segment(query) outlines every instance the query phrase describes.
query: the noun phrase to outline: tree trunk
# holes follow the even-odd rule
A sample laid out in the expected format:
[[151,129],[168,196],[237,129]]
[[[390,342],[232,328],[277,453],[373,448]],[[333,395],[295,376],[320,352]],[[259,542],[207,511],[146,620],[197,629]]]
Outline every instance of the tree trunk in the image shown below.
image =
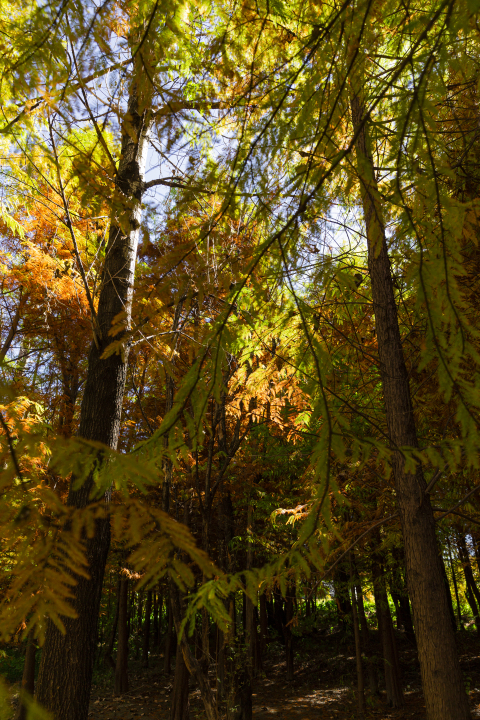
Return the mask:
[[336,571],[333,578],[335,594],[335,598],[339,622],[343,629],[345,629],[349,617],[351,617],[352,609],[350,600],[349,585],[349,576],[344,566],[340,565]]
[[119,610],[120,596],[121,580],[119,579],[117,586],[116,602],[116,606],[114,619],[110,637],[109,641],[104,654],[105,661],[109,664],[112,669],[115,669],[115,664],[112,658],[112,656],[118,624]]
[[145,616],[143,628],[143,632],[142,663],[142,667],[147,668],[149,667],[149,657],[150,635],[150,618],[152,606],[152,590],[147,590],[147,596],[145,610]]
[[128,586],[129,584],[128,577],[122,576],[120,585],[119,606],[118,635],[118,641],[115,672],[115,695],[120,695],[128,691],[128,624],[127,620],[128,610]]
[[163,598],[160,592],[154,592],[154,610],[153,633],[153,644],[155,648],[159,648],[160,641],[162,621],[163,605]]
[[361,640],[364,648],[364,652],[366,657],[369,688],[372,695],[378,695],[379,691],[378,686],[378,676],[374,658],[372,658],[370,653],[371,645],[370,633],[365,612],[361,585],[359,583],[356,587],[357,609],[360,620],[361,636]]
[[[178,644],[178,653],[182,652],[187,669],[197,682],[199,686],[207,720],[218,720],[218,714],[215,702],[208,678],[202,671],[200,663],[195,658],[191,651],[187,640],[184,633]],[[170,593],[171,599],[172,615],[176,631],[178,636],[180,635],[181,620],[180,611],[180,602],[178,589],[172,585]]]
[[358,719],[363,720],[365,711],[364,682],[361,647],[360,642],[359,622],[358,613],[358,600],[356,597],[356,591],[354,586],[352,585],[351,591],[352,597],[352,616],[354,632],[356,659],[357,683],[357,703]]
[[473,572],[470,560],[470,555],[466,543],[464,534],[458,536],[458,544],[465,575],[468,585],[469,585],[478,605],[480,606],[480,592],[476,583]]
[[385,584],[383,565],[380,561],[373,561],[374,594],[376,610],[383,651],[386,692],[388,705],[394,708],[403,707],[404,703],[396,643]]
[[225,634],[217,625],[217,696],[219,699],[223,699],[225,694],[225,655],[226,643]]
[[473,615],[477,632],[480,636],[480,614],[479,610],[480,602],[480,594],[475,582],[470,562],[469,553],[466,544],[464,535],[457,535],[457,545],[464,572],[466,583],[466,592],[465,594]]
[[463,629],[463,624],[461,614],[461,609],[457,582],[456,575],[453,563],[450,540],[447,535],[447,544],[448,548],[449,556],[450,567],[452,575],[452,579],[454,587],[457,608],[457,612],[458,624],[459,629]]
[[189,673],[182,652],[178,651],[176,657],[175,671],[172,697],[171,712],[170,716],[171,720],[188,720],[189,716]]
[[405,567],[405,557],[403,548],[397,549],[393,552],[397,565],[393,578],[391,590],[392,598],[397,606],[398,602],[398,620],[404,631],[407,638],[416,646],[416,640],[410,608],[410,603],[408,594],[408,590],[406,586],[401,568]]
[[21,690],[18,707],[15,716],[15,720],[27,720],[27,708],[23,700],[24,693],[32,697],[34,693],[35,671],[35,666],[36,646],[30,634],[27,639],[23,672],[21,684]]
[[402,447],[418,447],[408,376],[399,329],[390,262],[388,254],[383,216],[366,125],[366,114],[362,91],[362,78],[352,74],[353,90],[351,100],[353,127],[357,137],[355,144],[368,248],[368,263],[372,292],[380,366],[388,430],[393,452],[392,465],[404,541],[408,588],[412,603],[424,695],[428,720],[464,720],[471,718],[451,622],[436,538],[434,517],[422,469],[419,464],[412,473],[406,470]]
[[173,620],[171,604],[171,598],[169,594],[167,601],[167,626],[165,642],[164,659],[164,674],[168,676],[171,672],[171,662],[173,639]]
[[267,605],[265,593],[262,593],[259,598],[260,620],[260,642],[259,644],[260,656],[262,660],[267,646],[268,632],[268,624]]
[[[124,312],[126,330],[130,322],[134,275],[141,216],[141,203],[150,124],[150,102],[139,99],[136,80],[132,86],[122,133],[122,147],[112,211],[110,229],[93,341],[89,354],[87,374],[80,415],[79,437],[102,443],[115,450],[118,442],[128,359],[128,341],[122,351],[102,360],[102,355],[113,339],[109,335],[113,319]],[[110,544],[110,518],[106,517],[97,521],[94,537],[85,539],[90,578],[78,577],[73,604],[77,618],[64,618],[66,633],[62,634],[52,622],[48,622],[37,685],[37,700],[59,720],[87,720],[94,658],[96,648],[99,611],[104,572]],[[94,483],[93,472],[80,488],[75,489],[75,479],[71,481],[67,504],[76,508],[85,508],[90,501]],[[126,198],[128,205],[128,215],[124,212]],[[123,215],[121,228],[118,220],[118,215]],[[119,333],[114,340],[121,340],[123,334]]]
[[287,681],[294,681],[294,658],[293,637],[291,624],[294,616],[293,593],[294,592],[290,584],[287,589],[287,595],[285,605],[285,620],[284,633],[285,641],[286,659]]
[[443,574],[446,591],[448,604],[453,630],[456,632],[457,628],[454,609],[448,577],[446,571],[444,562],[442,557],[440,557],[441,562],[442,574]]
[[471,533],[471,537],[472,537],[475,555],[477,563],[477,565],[479,573],[480,573],[480,535],[477,531],[476,533]]
[[284,602],[282,597],[278,591],[273,591],[274,617],[274,625],[279,635],[279,638],[282,643],[285,643],[284,630],[285,623],[285,619]]

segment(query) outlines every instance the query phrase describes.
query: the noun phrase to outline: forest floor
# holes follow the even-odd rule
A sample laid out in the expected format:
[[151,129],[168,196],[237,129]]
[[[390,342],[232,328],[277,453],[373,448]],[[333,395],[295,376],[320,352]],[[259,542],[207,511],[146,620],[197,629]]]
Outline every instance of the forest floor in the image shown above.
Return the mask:
[[[350,720],[356,717],[356,702],[354,689],[356,682],[354,648],[350,641],[343,641],[340,634],[328,637],[301,639],[297,646],[295,680],[287,682],[283,647],[278,643],[271,643],[267,651],[262,674],[255,681],[253,693],[253,720]],[[169,718],[173,675],[166,676],[160,671],[163,656],[151,654],[149,669],[141,669],[139,662],[130,662],[130,691],[120,697],[113,696],[112,676],[100,676],[93,690],[89,720],[165,720]],[[425,708],[421,690],[420,675],[416,650],[403,638],[399,638],[399,646],[405,696],[405,707],[399,711],[386,707],[384,694],[372,701],[367,697],[366,718],[370,720],[425,720]],[[470,633],[457,636],[466,686],[470,697],[473,718],[480,718],[480,639]],[[201,720],[204,715],[199,690],[192,686],[190,690],[190,719]]]

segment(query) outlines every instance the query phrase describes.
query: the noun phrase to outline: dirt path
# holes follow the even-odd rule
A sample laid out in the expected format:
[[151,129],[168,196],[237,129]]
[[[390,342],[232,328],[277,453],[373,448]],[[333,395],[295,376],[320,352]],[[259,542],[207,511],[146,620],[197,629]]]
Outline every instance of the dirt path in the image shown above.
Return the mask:
[[[356,716],[356,701],[353,687],[354,671],[354,658],[347,647],[341,653],[333,644],[329,647],[309,648],[303,659],[298,659],[295,680],[289,683],[285,682],[285,665],[280,647],[272,647],[264,665],[263,675],[255,681],[253,700],[254,720],[354,720]],[[101,686],[94,688],[88,720],[169,720],[173,676],[164,677],[160,672],[161,656],[151,655],[151,669],[142,670],[133,662],[130,674],[131,691],[118,698],[114,697],[110,680],[105,679]],[[368,705],[365,720],[425,720],[425,712],[416,654],[412,648],[406,647],[400,652],[405,692],[405,707],[398,711],[387,707],[383,696]],[[469,690],[473,718],[480,718],[480,641],[468,639],[462,646],[461,658],[466,684]],[[199,689],[190,688],[190,720],[202,720],[204,714]]]

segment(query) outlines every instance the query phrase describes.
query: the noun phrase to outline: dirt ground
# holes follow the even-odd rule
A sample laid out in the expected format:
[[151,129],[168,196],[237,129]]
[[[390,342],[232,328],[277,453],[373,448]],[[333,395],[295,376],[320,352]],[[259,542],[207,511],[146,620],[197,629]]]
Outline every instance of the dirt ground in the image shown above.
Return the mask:
[[[260,720],[350,720],[356,717],[356,702],[354,688],[356,681],[353,645],[342,645],[341,639],[332,636],[319,642],[311,641],[297,653],[296,679],[287,683],[283,649],[280,644],[272,643],[269,647],[262,674],[255,682],[253,697],[254,718]],[[173,676],[165,676],[161,673],[162,655],[151,655],[149,669],[142,670],[136,662],[131,662],[130,679],[131,691],[118,698],[113,695],[111,678],[106,677],[94,687],[89,716],[89,720],[169,720]],[[366,718],[378,720],[396,719],[425,720],[425,711],[416,650],[405,642],[399,642],[406,706],[400,710],[392,710],[386,706],[384,693],[379,699],[367,700]],[[462,667],[471,703],[473,718],[480,718],[480,638],[465,635],[458,638]],[[201,720],[204,715],[199,689],[190,686],[190,718]]]

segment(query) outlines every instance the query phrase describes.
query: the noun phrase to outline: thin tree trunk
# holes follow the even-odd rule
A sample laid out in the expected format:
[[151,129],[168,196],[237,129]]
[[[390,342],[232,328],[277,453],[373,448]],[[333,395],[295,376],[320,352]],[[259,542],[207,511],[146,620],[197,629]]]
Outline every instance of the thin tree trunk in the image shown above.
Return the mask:
[[480,534],[478,533],[471,533],[477,565],[479,573],[480,573]]
[[[180,639],[178,645],[178,653],[182,652],[187,669],[197,682],[199,686],[207,720],[218,720],[218,714],[215,702],[208,678],[202,671],[200,663],[195,658],[191,651],[187,640],[184,634]],[[171,600],[172,614],[177,635],[180,636],[181,619],[180,612],[180,602],[178,589],[172,585],[171,590]]]
[[379,691],[378,686],[378,678],[377,669],[374,660],[370,655],[371,643],[370,633],[365,612],[361,584],[356,584],[357,609],[360,620],[361,634],[361,638],[367,663],[367,669],[369,685],[369,688],[372,695],[378,695]]
[[[118,442],[128,359],[128,341],[121,352],[114,353],[103,360],[102,355],[113,339],[109,335],[114,317],[125,312],[125,329],[130,323],[134,275],[141,216],[141,207],[150,122],[150,99],[140,99],[136,79],[132,84],[127,113],[122,132],[122,148],[116,181],[117,185],[113,207],[101,289],[80,415],[79,437],[102,443],[115,450]],[[96,649],[99,611],[104,572],[110,544],[110,522],[107,515],[97,521],[94,537],[85,539],[90,578],[78,577],[73,604],[77,618],[64,618],[65,635],[50,621],[48,625],[37,684],[37,700],[59,720],[87,720],[94,658]],[[89,504],[94,486],[94,472],[80,488],[76,488],[74,478],[71,482],[67,505],[77,508],[84,508]],[[128,205],[128,216],[124,210],[126,197]],[[118,215],[122,215],[122,227],[118,221]],[[122,340],[122,332],[114,340]]]
[[356,595],[355,587],[352,585],[351,589],[352,599],[352,616],[354,632],[356,659],[357,683],[357,705],[358,717],[363,720],[365,711],[364,682],[360,639],[358,611],[358,602]]
[[294,616],[293,593],[294,591],[289,583],[287,590],[287,595],[285,605],[285,624],[284,631],[285,643],[286,659],[287,681],[293,681],[294,677],[294,658],[293,637],[291,625]]
[[267,644],[268,632],[268,623],[267,606],[265,593],[262,593],[259,598],[260,618],[260,649],[262,656],[265,652]]
[[387,703],[394,708],[403,707],[404,703],[396,643],[385,584],[383,565],[379,560],[373,562],[374,594],[376,610],[383,651],[386,692],[387,696]]
[[152,590],[147,590],[147,596],[145,610],[145,616],[143,628],[143,637],[142,660],[142,667],[147,668],[149,667],[149,657],[150,635],[150,618],[152,606]]
[[169,594],[167,602],[168,609],[167,612],[167,627],[165,643],[164,660],[164,674],[168,676],[171,672],[171,658],[172,654],[173,634],[173,620],[171,604],[171,598]]
[[352,611],[350,599],[349,586],[349,576],[344,566],[340,565],[336,571],[333,578],[335,595],[339,623],[344,630],[348,619],[351,615]]
[[421,466],[417,464],[415,471],[407,472],[401,448],[406,446],[416,448],[418,444],[408,376],[399,329],[390,262],[388,254],[383,215],[367,130],[365,105],[362,94],[364,78],[352,74],[353,89],[351,99],[353,127],[357,137],[355,144],[368,248],[368,261],[388,431],[393,451],[392,465],[404,542],[408,586],[412,604],[426,710],[428,720],[464,720],[471,718],[451,622],[436,538],[434,517]]
[[18,707],[15,716],[15,720],[27,720],[27,708],[23,700],[23,694],[25,693],[32,697],[34,693],[35,671],[35,666],[36,646],[30,634],[27,639],[23,672],[21,684],[21,690]]
[[452,575],[452,579],[454,587],[456,601],[457,611],[458,625],[459,629],[463,629],[463,624],[461,614],[461,609],[457,582],[456,575],[453,563],[450,540],[447,535],[447,544],[448,548],[449,556],[450,567]]
[[469,555],[464,536],[459,534],[457,537],[457,545],[463,569],[466,582],[466,592],[465,594],[473,615],[477,632],[480,637],[480,613],[479,609],[480,601],[480,594],[476,585],[471,567]]
[[120,596],[121,580],[119,579],[117,584],[116,605],[114,620],[110,637],[108,644],[105,650],[104,657],[105,659],[112,668],[115,669],[115,664],[112,658],[112,656],[118,624],[119,610]]
[[452,624],[454,630],[456,633],[457,628],[454,608],[453,606],[453,602],[451,594],[450,586],[443,559],[441,556],[441,564],[447,596],[448,605]]
[[159,593],[155,589],[153,596],[153,646],[156,648],[159,644],[160,633],[159,626],[159,616],[161,612],[161,605],[159,601],[160,599]]
[[129,582],[128,577],[124,575],[121,579],[120,585],[119,604],[118,639],[115,673],[115,695],[120,695],[128,691],[129,687],[128,680],[128,623],[127,619],[128,611],[128,590]]
[[175,671],[173,687],[171,710],[170,716],[171,720],[188,720],[189,716],[189,672],[182,652],[178,651],[176,657]]
[[[245,595],[245,642],[247,649],[247,662],[250,681],[252,683],[257,671],[256,663],[257,657],[257,635],[255,617],[255,610],[253,602],[249,596]],[[247,513],[247,540],[249,541],[247,549],[247,558],[246,569],[251,570],[253,558],[253,553],[251,541],[253,530],[253,509],[251,503],[249,502]]]
[[223,699],[225,694],[225,659],[226,641],[225,634],[217,625],[217,631],[218,635],[217,640],[217,695],[218,699]]
[[464,534],[458,536],[458,543],[463,566],[466,579],[469,585],[478,605],[480,606],[480,592],[476,583],[475,580],[470,560],[470,555],[466,543]]

